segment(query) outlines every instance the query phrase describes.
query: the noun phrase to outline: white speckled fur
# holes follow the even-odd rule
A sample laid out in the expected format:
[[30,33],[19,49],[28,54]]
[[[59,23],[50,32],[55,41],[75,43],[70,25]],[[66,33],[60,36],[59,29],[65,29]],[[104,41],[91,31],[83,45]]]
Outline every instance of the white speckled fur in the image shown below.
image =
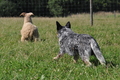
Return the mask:
[[98,44],[95,39],[91,36],[86,34],[80,34],[74,33],[71,29],[70,30],[71,26],[69,21],[65,26],[62,26],[58,23],[60,22],[56,22],[57,27],[57,31],[59,40],[60,49],[59,54],[55,57],[53,58],[56,59],[60,58],[63,54],[67,53],[72,56],[74,56],[74,62],[76,63],[79,57],[81,58],[84,63],[88,66],[91,66],[92,65],[90,61],[89,62],[89,58],[92,54],[93,53],[103,66],[104,64],[105,66],[106,62],[101,52]]

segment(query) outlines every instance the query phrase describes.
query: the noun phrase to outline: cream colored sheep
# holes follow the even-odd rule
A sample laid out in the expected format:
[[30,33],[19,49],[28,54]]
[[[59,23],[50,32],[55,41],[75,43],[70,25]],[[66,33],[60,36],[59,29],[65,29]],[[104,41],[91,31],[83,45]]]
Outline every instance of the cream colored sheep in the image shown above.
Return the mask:
[[22,42],[27,41],[35,41],[35,42],[39,40],[39,35],[37,27],[34,25],[33,25],[32,21],[31,16],[35,14],[31,13],[33,12],[27,13],[24,12],[20,14],[20,16],[24,16],[24,22],[23,26],[21,30],[21,40]]

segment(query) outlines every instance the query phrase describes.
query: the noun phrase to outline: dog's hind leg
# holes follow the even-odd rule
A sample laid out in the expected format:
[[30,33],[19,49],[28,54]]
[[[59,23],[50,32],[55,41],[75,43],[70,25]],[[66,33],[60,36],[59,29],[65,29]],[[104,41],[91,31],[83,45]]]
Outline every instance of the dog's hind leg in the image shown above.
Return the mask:
[[91,50],[86,51],[81,49],[80,51],[79,49],[79,54],[82,60],[86,65],[87,66],[91,66],[92,65],[90,61],[89,60],[90,55],[89,52]]
[[92,65],[90,61],[87,59],[83,60],[83,61],[88,67]]
[[89,60],[89,56],[88,55],[84,55],[81,57],[83,61],[86,65],[87,67],[88,65],[88,67],[92,65],[92,64]]

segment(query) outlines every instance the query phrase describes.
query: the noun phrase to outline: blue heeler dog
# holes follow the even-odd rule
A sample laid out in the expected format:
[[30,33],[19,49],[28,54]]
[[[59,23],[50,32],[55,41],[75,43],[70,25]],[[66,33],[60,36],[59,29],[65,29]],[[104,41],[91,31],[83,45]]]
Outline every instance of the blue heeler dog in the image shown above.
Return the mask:
[[75,33],[71,30],[71,26],[70,22],[66,22],[68,23],[64,26],[61,26],[59,22],[57,21],[56,20],[57,30],[59,40],[60,50],[59,54],[55,57],[53,58],[56,59],[57,59],[61,57],[64,53],[68,53],[69,55],[74,56],[74,62],[76,63],[79,57],[81,58],[84,63],[88,66],[91,66],[92,65],[90,61],[89,62],[89,58],[92,54],[93,52],[94,54],[103,66],[104,64],[105,66],[106,62],[101,52],[98,44],[94,38],[89,35],[85,34],[79,34]]

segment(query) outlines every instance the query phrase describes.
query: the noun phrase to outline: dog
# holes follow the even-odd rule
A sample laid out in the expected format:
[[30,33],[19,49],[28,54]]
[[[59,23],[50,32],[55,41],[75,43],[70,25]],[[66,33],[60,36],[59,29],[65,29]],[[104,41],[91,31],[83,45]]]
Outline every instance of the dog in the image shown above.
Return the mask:
[[65,26],[61,26],[61,24],[57,21],[56,20],[57,31],[58,39],[59,37],[59,42],[60,50],[57,56],[53,58],[55,60],[59,58],[64,54],[67,53],[72,56],[73,56],[73,59],[75,63],[76,63],[79,58],[80,57],[84,63],[88,66],[91,66],[92,65],[90,61],[89,60],[90,56],[93,54],[95,55],[98,60],[99,60],[102,65],[106,65],[106,62],[101,52],[98,44],[95,39],[91,36],[86,34],[79,34],[75,33],[71,30],[71,26],[70,22],[67,22]]

